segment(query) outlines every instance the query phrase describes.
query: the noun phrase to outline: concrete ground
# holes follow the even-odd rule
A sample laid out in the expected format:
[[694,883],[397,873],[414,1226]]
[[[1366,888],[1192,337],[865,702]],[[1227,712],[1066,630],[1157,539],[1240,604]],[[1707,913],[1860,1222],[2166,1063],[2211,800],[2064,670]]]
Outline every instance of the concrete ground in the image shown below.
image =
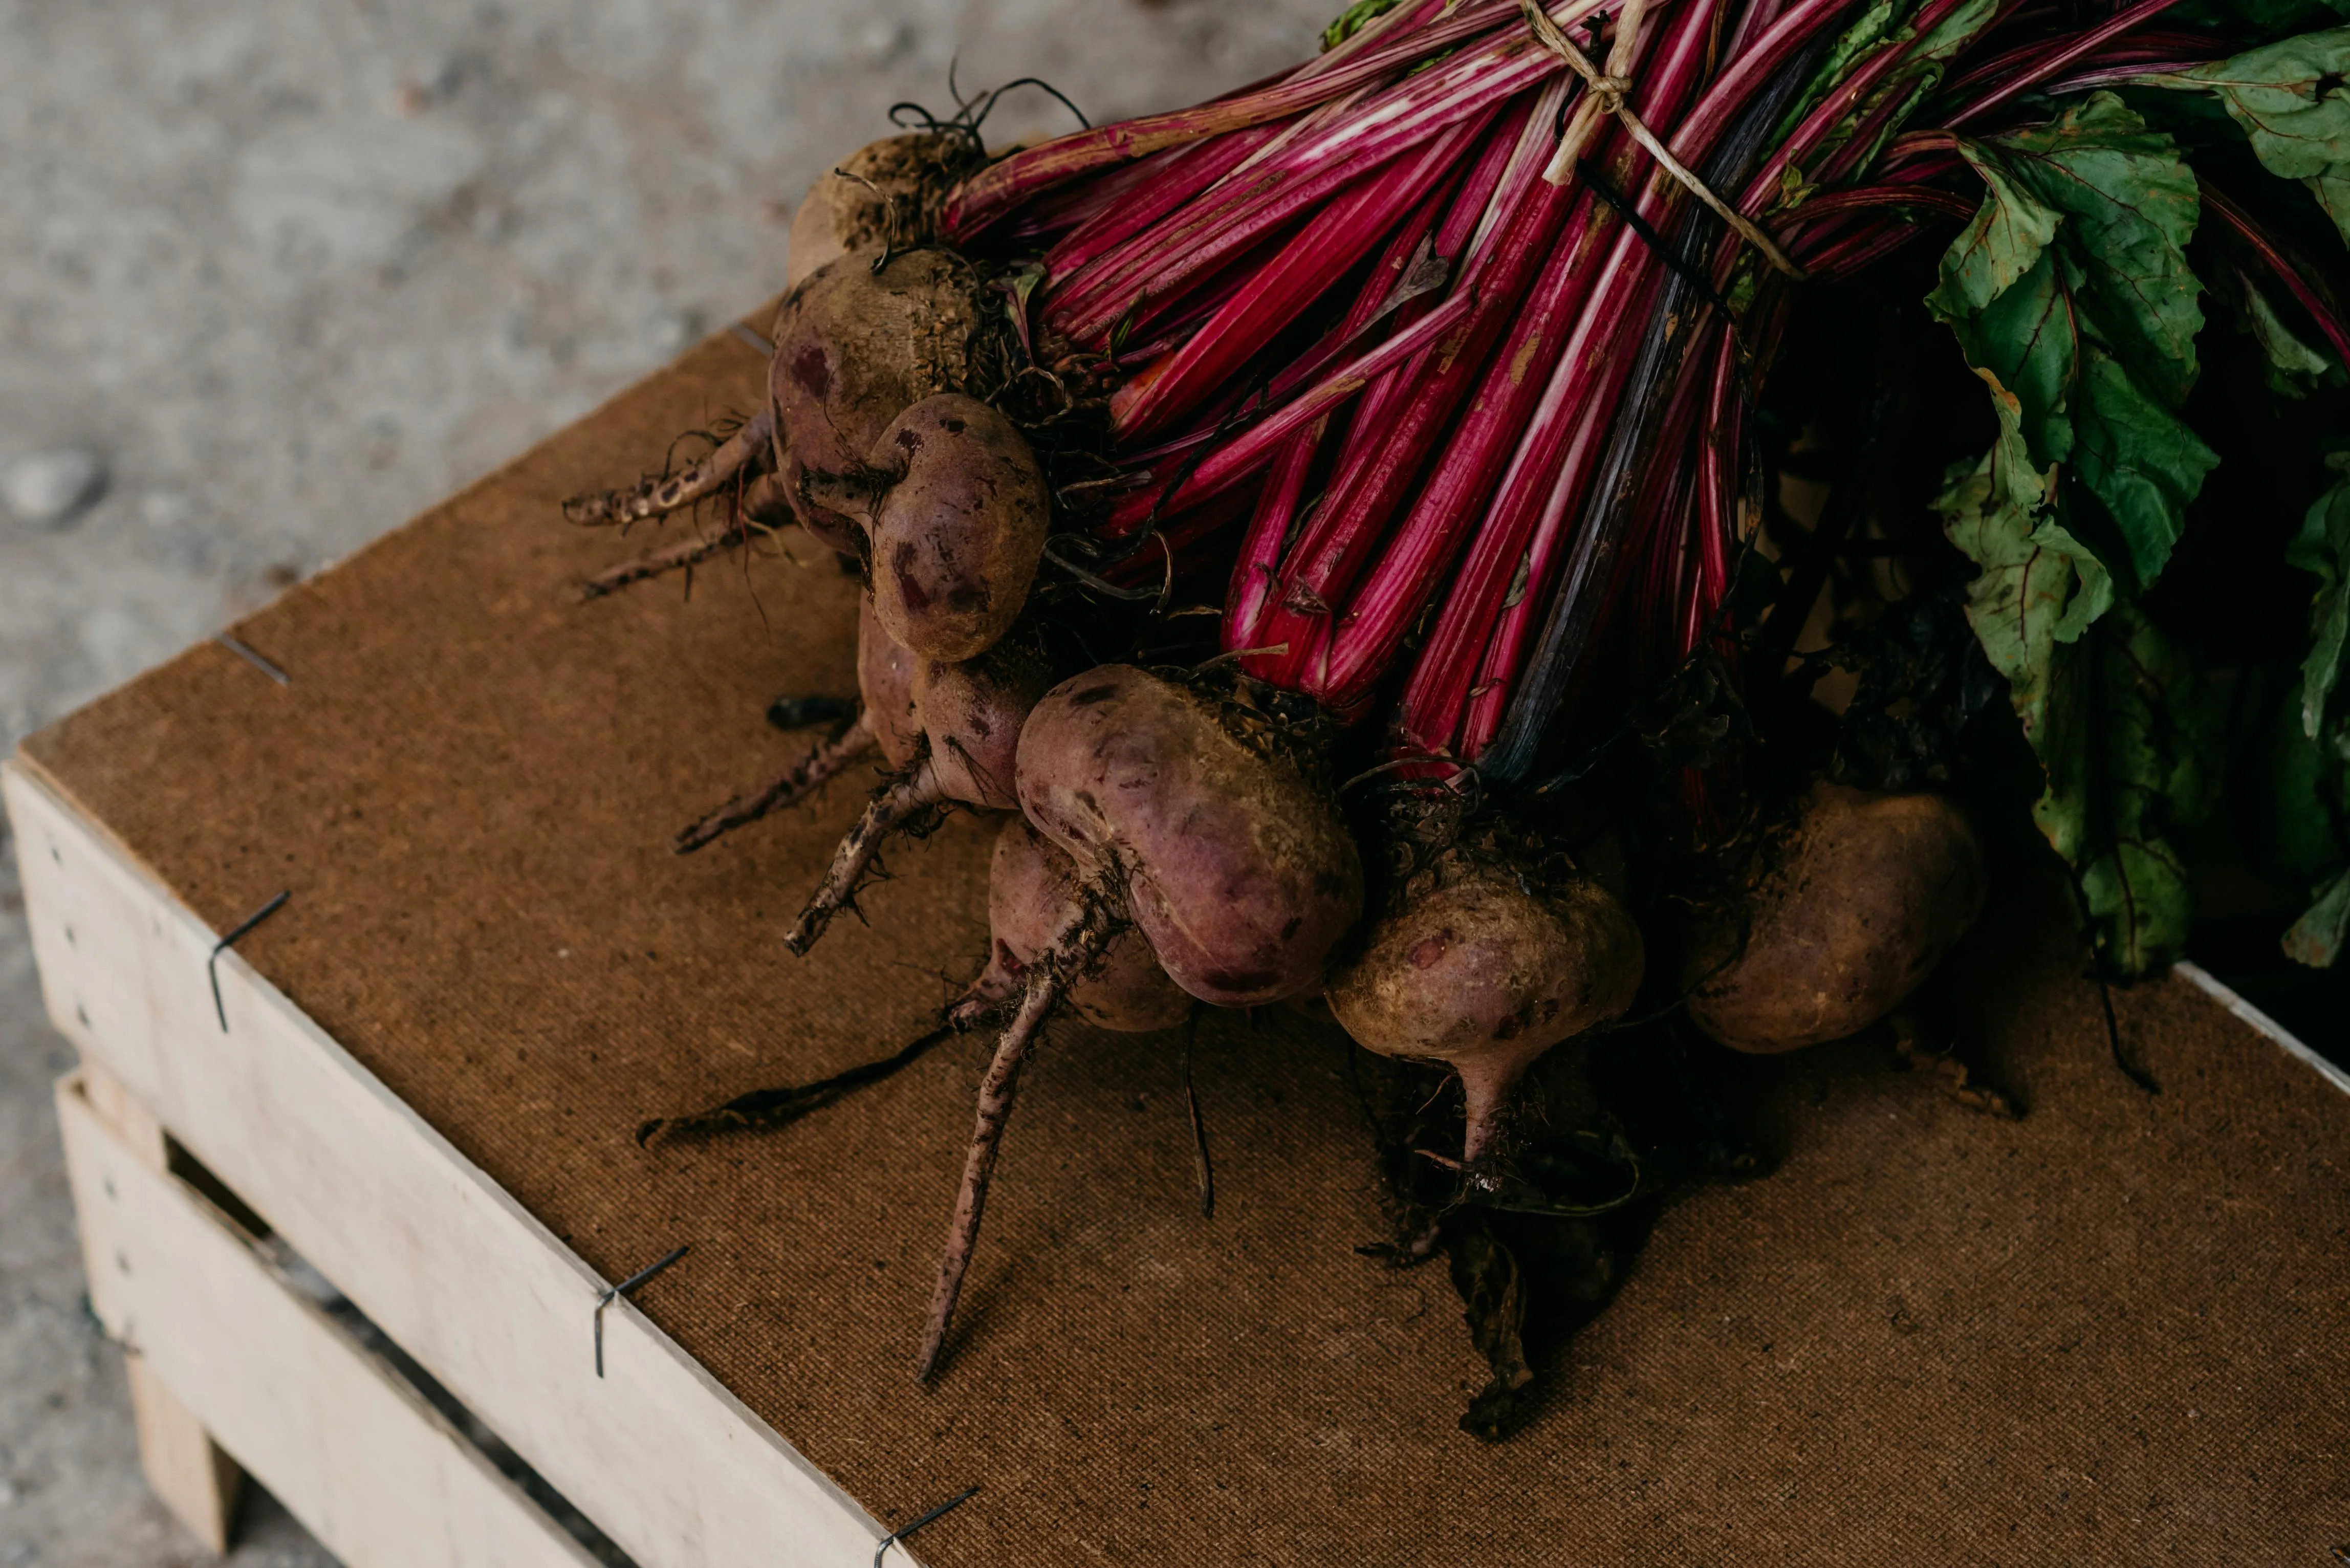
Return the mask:
[[[879,133],[893,99],[949,106],[948,67],[967,88],[1037,74],[1100,118],[1197,99],[1301,57],[1338,0],[721,0],[695,5],[623,0],[0,0],[0,747],[164,658],[516,452],[778,287],[789,205],[821,167]],[[203,1556],[142,1490],[118,1357],[89,1322],[47,1087],[71,1054],[43,1022],[10,852],[0,873],[0,1568],[161,1568]],[[331,1560],[265,1499],[234,1563],[302,1568]],[[1066,111],[1032,91],[1007,100],[987,129],[1001,140],[1063,127]]]

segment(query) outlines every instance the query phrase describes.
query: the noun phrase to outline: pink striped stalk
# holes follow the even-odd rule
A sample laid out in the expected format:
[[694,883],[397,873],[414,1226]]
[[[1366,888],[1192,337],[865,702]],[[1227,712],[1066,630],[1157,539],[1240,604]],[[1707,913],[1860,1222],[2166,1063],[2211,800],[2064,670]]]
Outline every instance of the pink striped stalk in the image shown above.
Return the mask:
[[1383,158],[1333,164],[1292,180],[1273,172],[1257,176],[1221,203],[1202,202],[1133,241],[1047,294],[1043,313],[1048,326],[1077,343],[1097,347],[1107,342],[1121,319],[1281,234],[1299,219],[1345,189],[1367,180],[1411,150],[1399,145]]
[[1185,200],[1171,206],[1149,225],[1126,228],[1115,243],[1090,246],[1093,255],[1071,254],[1048,266],[1051,275],[1045,297],[1047,309],[1066,310],[1071,301],[1114,296],[1162,264],[1170,247],[1216,225],[1270,188],[1263,179],[1265,161],[1312,130],[1340,119],[1359,108],[1372,89],[1367,88],[1324,104],[1300,116],[1199,144],[1209,148],[1230,142],[1240,156],[1217,171],[1215,179],[1184,193]]
[[1262,491],[1237,557],[1228,588],[1222,633],[1222,651],[1236,652],[1260,646],[1259,635],[1267,608],[1274,601],[1276,566],[1285,536],[1292,526],[1317,456],[1324,428],[1317,426],[1293,437],[1278,459]]
[[[1498,723],[1551,597],[1557,592],[1547,584],[1560,566],[1572,514],[1605,449],[1604,431],[1592,429],[1579,443],[1586,450],[1571,472],[1561,472],[1528,548],[1529,592],[1501,614],[1501,625],[1473,616],[1465,605],[1469,592],[1482,588],[1488,607],[1499,601],[1491,596],[1495,563],[1515,561],[1490,545],[1482,530],[1475,552],[1483,571],[1464,570],[1445,610],[1466,638],[1490,628],[1499,635],[1490,680],[1482,680],[1483,711]],[[1849,0],[1799,0],[1795,6],[1778,17],[1743,55],[1732,60],[1684,118],[1669,143],[1683,162],[1698,166],[1746,104],[1847,5]],[[1454,722],[1467,685],[1433,639],[1419,657],[1398,718],[1398,732],[1408,741],[1442,747],[1458,729]],[[1644,316],[1658,276],[1654,258],[1632,251],[1638,241],[1626,234],[1610,255],[1607,310],[1595,304],[1586,314],[1611,320]],[[1641,204],[1651,216],[1663,212],[1669,200],[1652,183]],[[1628,356],[1618,355],[1614,369],[1628,374]],[[1481,744],[1499,731],[1487,729]]]
[[2311,316],[2345,366],[2350,368],[2350,329],[2336,308],[2318,293],[2276,239],[2223,192],[2198,179],[2203,205],[2246,242],[2298,303]]
[[1801,53],[1838,14],[1853,5],[1856,0],[1801,0],[1778,16],[1743,53],[1731,57],[1665,140],[1668,147],[1685,166],[1696,168],[1732,120],[1785,65]]
[[[1261,165],[1227,204],[1181,220],[1152,239],[1151,271],[1137,259],[1076,281],[1046,306],[1047,321],[1076,342],[1101,340],[1139,298],[1173,286],[1297,216],[1303,210],[1451,125],[1478,114],[1565,68],[1522,30],[1410,76],[1339,119],[1297,140]],[[1559,8],[1562,18],[1575,23],[1619,5],[1622,0],[1569,0]]]
[[[1481,647],[1490,639],[1492,617],[1504,605],[1524,548],[1511,554],[1505,539],[1482,532],[1470,557],[1449,589],[1436,624],[1415,658],[1391,722],[1391,740],[1397,752],[1450,756],[1480,661]],[[1557,459],[1562,479],[1586,483],[1604,444],[1608,420],[1599,399],[1581,404]],[[1344,670],[1334,669],[1331,685],[1336,691],[1368,687],[1374,679],[1346,679],[1369,661],[1359,655]],[[1579,493],[1573,483],[1559,485],[1562,497]],[[1357,599],[1358,606],[1375,603],[1368,588]]]
[[1908,26],[1909,36],[1882,46],[1816,104],[1748,182],[1742,199],[1734,204],[1749,217],[1758,216],[1775,203],[1785,171],[1809,158],[1879,84],[1908,61],[1913,49],[1967,0],[1929,0]]
[[[1440,681],[1446,667],[1465,676],[1484,642],[1490,612],[1502,600],[1547,488],[1588,467],[1607,422],[1607,408],[1628,370],[1628,359],[1607,351],[1623,321],[1621,286],[1635,275],[1618,261],[1625,234],[1618,214],[1585,192],[1557,259],[1502,350],[1488,356],[1482,389],[1405,522],[1350,600],[1326,666],[1317,672],[1316,694],[1336,705],[1380,680],[1407,631],[1443,584],[1464,543],[1470,552],[1417,665]],[[1562,337],[1550,377],[1524,374]],[[1407,685],[1405,708],[1415,707],[1413,688]]]
[[[1514,568],[1551,513],[1563,510],[1596,465],[1607,420],[1629,369],[1629,356],[1607,352],[1633,315],[1644,315],[1657,265],[1641,238],[1625,229],[1611,209],[1586,210],[1571,269],[1577,286],[1571,333],[1541,384],[1522,373],[1538,349],[1521,340],[1495,359],[1503,373],[1517,372],[1507,390],[1480,398],[1471,420],[1491,411],[1495,421],[1480,433],[1515,444],[1496,490],[1492,476],[1501,451],[1457,436],[1417,510],[1348,607],[1315,694],[1336,705],[1378,680],[1403,635],[1443,580],[1468,515],[1484,514],[1463,567],[1407,686],[1399,720],[1401,731],[1429,740],[1448,732],[1467,683],[1460,678],[1487,641],[1492,617],[1506,597]],[[1660,61],[1643,75],[1648,86],[1638,110],[1645,121],[1667,122],[1696,85],[1710,32],[1711,12],[1696,5],[1681,16]],[[1638,204],[1652,222],[1669,202],[1658,174]],[[1619,180],[1642,156],[1627,151],[1614,171]],[[1612,233],[1605,262],[1595,270],[1587,263]],[[1461,513],[1446,518],[1445,505],[1467,501]]]
[[[1100,256],[1137,236],[1223,179],[1236,166],[1281,132],[1285,122],[1272,122],[1159,153],[1090,182],[1128,199],[1106,200],[1096,213],[1061,239],[1044,257],[1048,275],[1055,279],[1070,276]],[[1137,184],[1129,176],[1147,171],[1149,182]]]
[[[1382,373],[1439,340],[1470,313],[1474,295],[1456,293],[1419,321],[1324,373],[1307,389],[1282,403],[1219,447],[1165,499],[1167,510],[1191,507],[1255,474],[1276,456],[1287,439],[1354,398]],[[1147,517],[1156,499],[1128,498],[1101,531],[1109,537],[1130,532]]]
[[1745,54],[1758,37],[1778,19],[1783,9],[1781,0],[1752,0],[1742,11],[1719,56],[1720,60],[1736,60]]
[[[1278,566],[1327,431],[1326,418],[1295,437],[1275,463],[1233,567],[1222,630],[1224,650],[1238,651],[1263,645],[1263,620],[1275,593]],[[1436,254],[1455,254],[1477,212],[1491,199],[1501,172],[1490,147],[1454,200],[1435,237]],[[1371,324],[1392,289],[1385,275],[1399,255],[1392,246],[1367,281],[1348,314],[1329,337],[1336,341],[1350,340]],[[1382,374],[1375,389],[1396,386],[1430,351],[1423,349],[1416,358]],[[1506,156],[1513,144],[1507,120],[1488,140]],[[1349,440],[1374,416],[1367,405],[1358,408]]]
[[[1485,216],[1500,202],[1520,199],[1505,192],[1503,183],[1534,127],[1545,125],[1570,88],[1565,80],[1555,80],[1544,92],[1513,107],[1489,134],[1476,161],[1432,238],[1430,255],[1451,264],[1451,272],[1458,274],[1475,238],[1485,230]],[[1432,350],[1425,350],[1416,358],[1386,373],[1367,389],[1356,409],[1334,470],[1350,473],[1393,421],[1395,410],[1418,383]],[[1393,326],[1407,327],[1436,306],[1433,292],[1404,302],[1395,313]]]
[[2030,68],[2018,72],[1942,119],[1943,127],[1955,130],[1975,121],[2018,96],[2059,75],[2076,63],[2094,55],[2117,36],[2136,29],[2177,4],[2178,0],[2141,0],[2082,35],[2067,47],[2044,57]]
[[949,199],[942,219],[947,238],[966,244],[1028,200],[1069,180],[1109,169],[1161,150],[1291,117],[1410,67],[1419,60],[1515,22],[1514,8],[1489,0],[1442,16],[1440,5],[1420,5],[1405,19],[1416,25],[1368,28],[1327,55],[1257,92],[1072,133],[1007,157],[965,181]]
[[[1443,663],[1433,691],[1440,701],[1429,704],[1406,687],[1407,727],[1414,733],[1452,742],[1471,687],[1486,683],[1483,653],[1502,636],[1510,653],[1512,676],[1547,599],[1548,574],[1600,462],[1635,356],[1630,348],[1647,322],[1657,283],[1645,242],[1630,232],[1618,232],[1570,348],[1561,355],[1531,428],[1513,455],[1498,493],[1419,663]],[[1514,595],[1510,591],[1521,570],[1525,574]]]
[[[1330,662],[1339,649],[1360,641],[1332,620],[1440,441],[1447,446],[1441,462],[1457,471],[1469,453],[1513,440],[1534,403],[1524,369],[1573,318],[1588,269],[1575,265],[1590,246],[1557,244],[1579,202],[1587,223],[1593,202],[1587,193],[1539,182],[1494,244],[1495,265],[1481,288],[1478,309],[1452,337],[1426,356],[1427,364],[1378,444],[1333,490],[1284,563],[1275,622],[1266,639],[1291,642],[1290,657],[1272,667],[1267,678],[1321,696],[1330,690]],[[1408,515],[1403,531],[1437,528],[1441,508],[1457,508],[1456,532],[1479,504],[1451,484],[1430,484],[1430,503]],[[1527,161],[1538,171],[1547,153],[1550,116],[1536,116],[1537,133],[1523,143]],[[1468,422],[1454,427],[1465,401],[1482,392]]]
[[[1571,521],[1580,511],[1581,493],[1544,510],[1544,525],[1528,549],[1525,587],[1516,604],[1504,607],[1492,622],[1492,632],[1463,712],[1454,754],[1471,762],[1482,756],[1500,732],[1526,657],[1543,622],[1563,560]],[[1679,452],[1702,401],[1701,377],[1684,374],[1676,389],[1659,452]],[[1636,538],[1644,524],[1652,535],[1657,526],[1657,512],[1686,497],[1688,466],[1671,463],[1666,470],[1663,485],[1650,485],[1633,523]],[[1645,324],[1648,313],[1643,307],[1637,317]],[[1627,351],[1616,357],[1627,361],[1633,357]],[[1692,347],[1701,355],[1703,342]]]
[[1471,120],[1440,131],[1417,156],[1402,157],[1316,213],[1270,263],[1252,270],[1248,283],[1143,385],[1122,387],[1111,399],[1112,431],[1120,441],[1143,439],[1181,416],[1228,379],[1357,265],[1361,256],[1416,209],[1396,272],[1436,219],[1436,206],[1429,192],[1442,191],[1458,178],[1454,166],[1485,125]]
[[[1394,400],[1377,410],[1363,403],[1333,471],[1335,480],[1310,527],[1290,549],[1281,570],[1282,619],[1297,622],[1288,660],[1275,680],[1305,670],[1305,632],[1319,619],[1327,631],[1327,608],[1344,595],[1420,471],[1468,393],[1488,375],[1488,356],[1536,280],[1570,210],[1570,194],[1538,179],[1551,142],[1551,123],[1568,95],[1566,82],[1555,82],[1517,110],[1512,136],[1493,136],[1505,162],[1489,163],[1445,219],[1438,253],[1456,257],[1482,234],[1498,264],[1476,283],[1476,310],[1455,334],[1386,375],[1375,391],[1394,387]],[[1507,218],[1501,229],[1489,223],[1496,208]]]

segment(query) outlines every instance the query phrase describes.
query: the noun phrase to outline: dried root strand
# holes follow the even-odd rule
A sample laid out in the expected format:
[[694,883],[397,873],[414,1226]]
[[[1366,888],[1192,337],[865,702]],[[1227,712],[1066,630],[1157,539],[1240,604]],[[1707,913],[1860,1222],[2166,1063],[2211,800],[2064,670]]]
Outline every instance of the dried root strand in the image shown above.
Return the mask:
[[891,1056],[858,1065],[806,1085],[753,1091],[703,1111],[678,1116],[648,1120],[639,1127],[634,1137],[640,1147],[649,1147],[655,1140],[694,1140],[726,1132],[774,1130],[833,1104],[854,1090],[884,1080],[916,1061],[962,1030],[949,1021],[919,1036]]
[[836,726],[830,734],[805,755],[759,787],[735,797],[674,835],[673,848],[680,855],[695,852],[733,830],[807,798],[879,743],[867,715],[860,710],[850,719]]
[[773,410],[764,408],[709,454],[678,473],[647,477],[632,486],[567,498],[562,507],[566,519],[576,525],[595,527],[619,526],[661,515],[708,497],[740,472],[755,472],[773,460]]
[[926,759],[905,776],[879,792],[840,843],[827,873],[783,941],[794,954],[804,956],[814,945],[835,915],[850,905],[858,889],[871,871],[882,845],[895,832],[911,829],[916,823],[943,805],[945,798],[933,768]]
[[1204,1119],[1194,1085],[1192,1070],[1192,1057],[1200,1012],[1196,1007],[1185,1023],[1180,1061],[1180,1075],[1194,1145],[1195,1170],[1201,1218],[1212,1218],[1214,1210],[1214,1185],[1212,1166]]
[[582,586],[581,599],[593,600],[647,579],[681,569],[688,570],[703,561],[743,545],[755,533],[790,519],[788,497],[778,476],[770,473],[758,476],[749,483],[725,525],[716,532],[639,556],[600,573]]
[[1023,1067],[1043,1027],[1071,984],[1091,966],[1128,922],[1112,899],[1097,894],[1085,898],[1049,951],[1034,963],[1017,1010],[1005,1026],[980,1088],[973,1131],[963,1177],[940,1263],[938,1280],[915,1366],[916,1380],[927,1383],[935,1375],[980,1228],[988,1190]]
[[743,543],[749,532],[747,527],[739,518],[715,533],[637,556],[588,579],[579,589],[582,601],[602,597],[639,582],[681,569],[689,569]]

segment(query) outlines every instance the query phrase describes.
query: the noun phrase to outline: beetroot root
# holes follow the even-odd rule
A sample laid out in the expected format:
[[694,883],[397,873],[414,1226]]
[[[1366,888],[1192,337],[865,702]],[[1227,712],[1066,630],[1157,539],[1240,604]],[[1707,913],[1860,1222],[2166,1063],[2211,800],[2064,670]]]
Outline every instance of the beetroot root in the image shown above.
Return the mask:
[[787,244],[785,287],[793,287],[827,265],[851,252],[877,254],[886,248],[903,248],[927,241],[935,234],[937,212],[951,184],[983,160],[972,138],[960,133],[916,131],[881,139],[864,147],[816,179],[795,213]]
[[1127,922],[1109,902],[1087,898],[1070,910],[1050,946],[1031,964],[1016,1008],[1003,1033],[982,1083],[965,1170],[942,1253],[934,1294],[915,1365],[916,1379],[927,1382],[936,1372],[978,1233],[1001,1140],[1012,1109],[1021,1071],[1045,1023],[1078,977],[1089,971]]
[[1041,559],[1049,524],[1050,493],[1025,437],[999,411],[969,397],[946,392],[905,408],[883,432],[868,456],[869,467],[887,483],[871,510],[868,534],[874,599],[882,624],[899,642],[931,659],[949,661],[973,659],[1003,636],[1022,611]]
[[888,638],[872,618],[869,604],[860,603],[858,670],[861,700],[855,713],[808,753],[764,783],[733,798],[674,836],[673,847],[678,854],[693,853],[730,832],[808,798],[858,759],[878,748],[892,768],[907,765],[920,752],[920,730],[913,711],[912,688],[916,659]]
[[922,730],[909,766],[873,799],[840,843],[827,873],[785,940],[793,952],[803,954],[812,947],[835,914],[847,906],[888,838],[953,804],[994,811],[1012,808],[1018,740],[1026,714],[1051,680],[1050,668],[1039,648],[1023,639],[993,646],[978,659],[949,666],[918,660],[913,680],[913,707]]
[[[992,858],[989,893],[990,962],[950,1014],[952,1019],[974,1018],[1021,997],[1035,966],[1053,946],[1088,895],[1073,861],[1020,815],[1007,819],[997,838]],[[1169,978],[1142,935],[1129,927],[1110,939],[1092,965],[1072,983],[1065,1001],[1069,1009],[1090,1023],[1113,1031],[1140,1033],[1175,1027],[1191,1016],[1197,1003]]]
[[967,347],[981,320],[975,275],[962,260],[940,250],[921,250],[898,256],[878,274],[860,257],[849,254],[816,270],[788,294],[776,320],[768,383],[784,472],[804,525],[827,542],[857,542],[854,522],[820,498],[828,487],[863,488],[868,458],[883,431],[909,406],[962,383],[968,366]]
[[1135,667],[1113,665],[1064,681],[1036,704],[1020,735],[1017,784],[1021,805],[1037,829],[1069,855],[1088,884],[1123,888],[1133,916],[1170,977],[1190,995],[1220,1006],[1257,1005],[1308,992],[1319,985],[1330,951],[1361,914],[1364,879],[1359,855],[1331,802],[1294,766],[1250,748],[1227,730],[1212,700]]
[[759,473],[772,464],[775,417],[771,408],[760,411],[705,457],[678,473],[647,477],[635,485],[609,491],[595,492],[567,499],[561,507],[567,520],[583,527],[624,525],[666,514],[713,495],[729,481]]
[[1884,1017],[1916,988],[1978,916],[1986,893],[1986,874],[1980,843],[1962,811],[1941,796],[1923,794],[1885,795],[1825,784],[1817,785],[1794,821],[1765,845],[1745,887],[1728,904],[1694,923],[1684,971],[1690,1016],[1704,1032],[1727,1046],[1752,1053],[1780,1052],[1847,1036]]
[[1461,1078],[1468,1109],[1463,1160],[1473,1180],[1482,1172],[1494,1148],[1511,1092],[1537,1058],[1562,1041],[1618,1016],[1631,1004],[1643,979],[1644,948],[1638,927],[1617,900],[1595,882],[1579,878],[1555,889],[1534,890],[1508,866],[1482,863],[1458,868],[1434,889],[1371,926],[1358,951],[1332,971],[1326,993],[1330,1009],[1356,1043],[1379,1054],[1443,1063]]
[[875,747],[875,736],[868,717],[861,710],[856,717],[836,727],[826,739],[775,776],[723,805],[676,834],[672,846],[679,855],[693,853],[735,829],[806,799]]

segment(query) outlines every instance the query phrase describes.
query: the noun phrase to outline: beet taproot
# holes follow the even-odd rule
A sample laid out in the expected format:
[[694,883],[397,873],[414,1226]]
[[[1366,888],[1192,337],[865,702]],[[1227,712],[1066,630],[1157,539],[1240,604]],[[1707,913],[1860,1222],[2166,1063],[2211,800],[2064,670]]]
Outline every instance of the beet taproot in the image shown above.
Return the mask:
[[1329,954],[1363,911],[1364,880],[1360,855],[1331,800],[1293,763],[1244,742],[1226,727],[1216,702],[1190,688],[1132,666],[1096,668],[1051,690],[1029,714],[1019,743],[1017,787],[1021,806],[1039,830],[1069,855],[1087,881],[1123,889],[1131,912],[1169,975],[1189,994],[1222,1007],[1256,1005],[1310,992],[1320,984]]
[[1915,989],[1976,919],[1986,895],[1987,879],[1981,843],[1960,807],[1932,794],[1880,794],[1824,783],[1814,787],[1795,818],[1763,843],[1741,888],[1692,923],[1683,971],[1690,1018],[1724,1045],[1754,1054],[1784,1051],[1848,1036],[1883,1018]]
[[675,835],[672,846],[679,855],[695,852],[728,833],[808,798],[859,758],[878,749],[890,768],[902,768],[914,759],[920,747],[921,731],[911,700],[916,659],[888,638],[872,616],[869,604],[861,602],[858,633],[858,667],[860,698],[854,712],[802,757],[770,780],[733,798]]
[[[992,856],[989,891],[990,961],[952,1016],[977,1016],[1021,996],[1039,958],[1049,950],[1079,906],[1085,891],[1076,863],[1022,816],[1013,815],[999,832]],[[1079,1016],[1100,1027],[1121,1032],[1147,1032],[1174,1027],[1183,1022],[1198,1004],[1166,975],[1142,933],[1128,927],[1113,937],[1066,992],[1066,1004]]]
[[1027,713],[1054,680],[1052,666],[1040,643],[1016,636],[991,648],[975,659],[949,664],[917,659],[911,687],[912,710],[921,732],[899,776],[879,792],[841,841],[826,875],[785,940],[791,951],[803,954],[812,947],[834,915],[847,905],[889,837],[933,819],[942,807],[958,805],[983,810],[1011,810],[1017,803],[1014,788],[1018,740]]
[[1536,888],[1505,864],[1479,862],[1452,866],[1438,883],[1372,924],[1360,945],[1330,972],[1326,995],[1331,1012],[1357,1044],[1382,1055],[1445,1064],[1461,1078],[1468,1110],[1463,1162],[1474,1178],[1492,1152],[1511,1092],[1536,1059],[1558,1044],[1623,1013],[1639,991],[1646,961],[1641,932],[1623,905],[1596,881],[1579,877],[1555,887]]

